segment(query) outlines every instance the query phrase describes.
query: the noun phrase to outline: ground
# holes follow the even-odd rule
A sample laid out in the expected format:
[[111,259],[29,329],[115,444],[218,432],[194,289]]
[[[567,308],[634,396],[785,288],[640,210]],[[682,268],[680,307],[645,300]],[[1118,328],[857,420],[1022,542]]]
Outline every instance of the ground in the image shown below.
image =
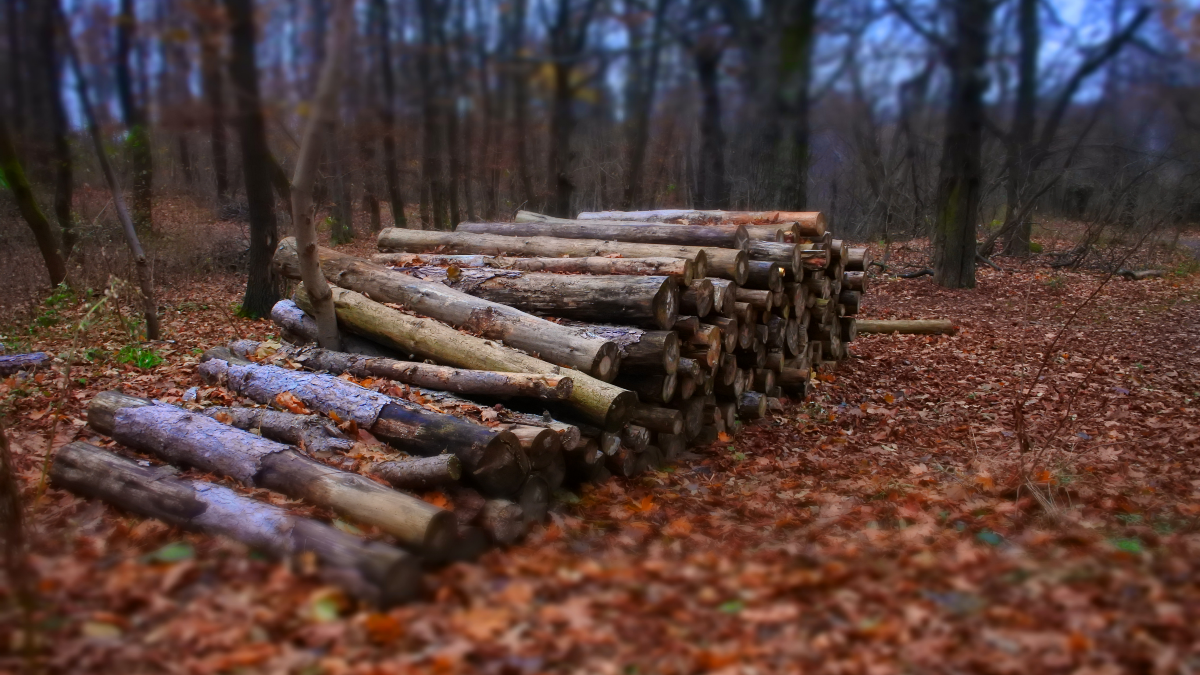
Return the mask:
[[[480,562],[430,570],[423,600],[385,612],[355,605],[319,581],[305,560],[276,564],[226,540],[188,534],[41,485],[47,449],[75,439],[104,442],[84,426],[86,400],[98,390],[114,389],[173,401],[200,382],[193,368],[197,352],[237,336],[266,338],[271,324],[236,317],[242,279],[213,272],[200,284],[174,284],[162,293],[167,343],[132,350],[112,300],[92,313],[86,333],[75,330],[94,297],[62,296],[23,341],[65,355],[79,336],[68,390],[60,373],[0,383],[26,513],[31,569],[5,581],[0,599],[0,670],[36,665],[44,672],[301,673],[594,673],[1191,672],[1200,667],[1200,357],[1200,281],[1194,273],[1136,282],[1001,260],[1007,271],[981,270],[975,291],[947,291],[922,279],[874,278],[863,317],[950,318],[961,328],[957,336],[864,336],[851,344],[852,359],[820,377],[809,398],[685,458],[676,467],[583,489],[517,547],[489,552]],[[15,580],[36,595],[32,615],[24,618],[14,603]],[[924,254],[917,245],[890,256],[893,265]],[[1013,416],[1019,402],[1025,434]]]

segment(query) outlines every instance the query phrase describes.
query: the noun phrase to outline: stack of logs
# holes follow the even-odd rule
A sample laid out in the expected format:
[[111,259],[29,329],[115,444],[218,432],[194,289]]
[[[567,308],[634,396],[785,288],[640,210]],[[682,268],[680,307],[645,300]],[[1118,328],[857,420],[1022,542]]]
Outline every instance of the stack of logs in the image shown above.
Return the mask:
[[[170,523],[225,535],[281,557],[312,551],[328,576],[358,596],[381,606],[406,600],[419,588],[419,562],[474,558],[490,545],[515,543],[529,524],[544,519],[554,491],[615,475],[630,476],[677,459],[688,449],[736,436],[742,424],[764,417],[785,396],[803,398],[813,370],[846,357],[866,283],[867,253],[832,238],[820,213],[683,211],[585,213],[570,221],[520,211],[515,223],[460,223],[457,233],[386,229],[378,237],[380,252],[371,261],[319,248],[320,269],[331,284],[343,351],[321,349],[304,285],[271,312],[285,342],[237,341],[206,352],[198,369],[205,382],[269,407],[259,408],[204,407],[203,394],[179,407],[108,392],[90,402],[89,423],[94,430],[172,465],[195,468],[320,506],[393,539],[397,546],[365,540],[206,482],[186,480],[79,442],[61,450],[50,473],[56,484]],[[284,239],[275,253],[275,268],[286,278],[300,279],[295,239]]]

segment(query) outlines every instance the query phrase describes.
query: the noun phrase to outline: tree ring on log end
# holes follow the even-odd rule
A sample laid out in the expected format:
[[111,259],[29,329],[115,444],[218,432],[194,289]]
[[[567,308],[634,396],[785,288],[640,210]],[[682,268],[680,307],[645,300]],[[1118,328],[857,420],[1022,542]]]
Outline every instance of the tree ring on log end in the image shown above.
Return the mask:
[[636,393],[626,390],[613,397],[606,416],[605,425],[606,429],[610,431],[618,431],[629,419],[633,412],[633,407],[639,401]]
[[612,382],[619,370],[620,362],[620,354],[618,346],[612,340],[604,343],[598,351],[591,370],[591,375],[604,382]]
[[656,322],[659,328],[666,330],[670,330],[678,318],[681,299],[679,288],[673,279],[668,278],[653,299],[653,309]]

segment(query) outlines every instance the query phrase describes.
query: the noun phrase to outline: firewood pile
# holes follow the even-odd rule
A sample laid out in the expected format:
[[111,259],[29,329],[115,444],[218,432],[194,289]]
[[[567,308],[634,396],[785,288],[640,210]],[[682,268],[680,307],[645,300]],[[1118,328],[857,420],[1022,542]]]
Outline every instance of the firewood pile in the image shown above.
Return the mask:
[[[803,398],[813,372],[847,357],[870,263],[866,249],[846,247],[829,233],[820,213],[688,211],[584,213],[570,221],[521,211],[513,223],[461,223],[454,233],[385,228],[378,237],[379,254],[369,260],[319,248],[321,270],[331,285],[343,351],[315,347],[317,328],[303,283],[271,312],[283,342],[239,340],[207,351],[198,370],[205,381],[265,407],[205,407],[194,399],[179,407],[106,391],[89,406],[89,426],[128,447],[155,456],[168,466],[151,467],[80,442],[65,447],[56,458],[50,477],[61,486],[173,524],[230,537],[282,558],[310,552],[332,581],[379,606],[404,601],[419,590],[421,562],[474,559],[490,546],[516,543],[530,524],[545,520],[554,491],[656,468],[718,439],[727,440],[789,398]],[[209,482],[177,478],[171,466],[190,467],[333,511],[346,521],[392,538],[396,545],[370,541]],[[284,278],[300,279],[296,240],[284,239],[275,253],[274,266]]]

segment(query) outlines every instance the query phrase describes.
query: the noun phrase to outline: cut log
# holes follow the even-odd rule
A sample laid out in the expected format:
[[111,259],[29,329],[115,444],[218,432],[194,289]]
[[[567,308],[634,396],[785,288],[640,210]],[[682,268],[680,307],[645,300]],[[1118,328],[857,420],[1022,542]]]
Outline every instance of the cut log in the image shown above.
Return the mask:
[[685,358],[693,360],[701,364],[707,369],[711,370],[719,364],[721,356],[721,344],[715,343],[706,346],[694,345],[688,345],[681,348],[681,358]]
[[572,483],[585,482],[591,480],[595,465],[602,462],[605,455],[601,452],[595,439],[586,438],[573,450],[564,452],[566,480]]
[[695,279],[704,276],[697,273],[695,262],[690,259],[661,257],[645,258],[621,258],[599,257],[570,258],[552,257],[522,258],[475,255],[453,255],[398,253],[384,253],[371,256],[372,262],[382,265],[396,267],[413,267],[432,266],[467,268],[495,268],[529,272],[607,275],[671,276],[685,287]]
[[683,414],[677,410],[655,406],[639,404],[634,411],[631,421],[654,432],[676,434],[682,433],[684,426]]
[[853,317],[840,317],[839,321],[841,329],[841,336],[845,342],[850,342],[856,339],[858,331],[857,324],[857,320]]
[[274,404],[282,397],[297,400],[316,411],[350,421],[388,443],[411,454],[427,456],[437,455],[447,450],[459,457],[472,480],[490,494],[512,494],[520,486],[529,470],[529,463],[517,439],[510,432],[493,429],[446,414],[429,411],[413,403],[384,395],[330,375],[291,370],[269,365],[249,363],[233,363],[213,358],[201,364],[197,369],[206,382],[223,385],[262,404]]
[[[655,439],[655,445],[650,447],[656,447],[660,450],[662,458],[660,463],[669,463],[678,459],[682,453],[686,451],[688,440],[684,435],[658,434]],[[697,437],[700,431],[697,431]]]
[[485,223],[465,222],[458,225],[455,231],[476,234],[497,235],[522,238],[529,237],[552,237],[574,239],[608,240],[644,244],[677,245],[745,250],[749,237],[744,227],[738,225],[698,227],[683,227],[674,225],[644,222],[618,221],[575,221],[559,219],[555,221],[500,223]]
[[759,368],[754,371],[754,390],[765,393],[769,391],[775,386],[776,376],[776,371],[769,368]]
[[547,486],[552,493],[562,485],[566,476],[566,462],[565,455],[560,452],[554,455],[550,464],[544,467],[534,470],[530,475],[537,475],[546,481]]
[[573,389],[573,381],[569,375],[518,373],[505,373],[486,370],[474,370],[336,352],[313,347],[296,347],[242,340],[230,344],[233,353],[254,360],[269,356],[281,356],[300,363],[310,370],[331,372],[337,374],[348,373],[360,378],[382,378],[420,387],[466,395],[478,395],[503,398],[515,396],[555,401],[569,399]]
[[679,333],[680,337],[685,341],[694,333],[699,330],[700,324],[699,318],[695,316],[680,316],[671,329]]
[[723,316],[732,316],[736,299],[737,284],[731,281],[722,279],[710,279],[714,287],[713,307],[712,311]]
[[316,415],[300,415],[264,408],[209,407],[198,411],[218,421],[243,430],[258,432],[262,437],[297,447],[311,455],[343,454],[349,452],[355,446],[355,441],[349,438],[328,421]]
[[732,385],[737,374],[737,357],[732,353],[724,353],[721,357],[721,363],[719,369],[715,375],[716,385],[719,387],[727,387]]
[[448,484],[456,483],[462,477],[461,462],[455,455],[448,454],[426,457],[413,457],[379,463],[372,468],[372,472],[385,480],[395,488],[416,492],[423,492],[436,489]]
[[[545,361],[501,346],[487,340],[464,334],[437,321],[412,316],[370,300],[358,293],[335,288],[333,294],[339,321],[351,330],[425,358],[458,367],[495,371],[569,375],[573,381],[573,389],[568,404],[592,422],[616,430],[626,422],[628,405],[637,399],[635,394],[583,374],[568,373]],[[611,359],[617,358],[616,345],[608,341],[600,341],[612,345]]]
[[856,322],[857,334],[889,334],[893,333],[929,335],[940,334],[954,335],[958,331],[953,322],[946,320],[864,320],[860,319]]
[[547,515],[550,503],[551,489],[547,481],[537,474],[531,474],[522,487],[516,502],[521,509],[523,518],[526,524],[543,522]]
[[621,442],[623,446],[631,449],[635,452],[641,452],[649,443],[651,439],[651,433],[647,428],[632,424],[628,424],[621,430]]
[[630,220],[646,222],[670,222],[697,225],[719,223],[753,224],[757,225],[789,223],[795,223],[799,228],[800,235],[808,237],[821,236],[825,233],[826,222],[824,215],[819,212],[797,212],[775,211],[757,212],[739,211],[667,209],[647,211],[619,211],[585,212],[578,215],[579,220]]
[[751,420],[760,419],[765,416],[766,412],[767,398],[764,393],[751,391],[741,394],[738,401],[738,414],[742,419]]
[[733,317],[713,317],[712,323],[721,329],[722,347],[724,351],[731,352],[737,347],[740,331],[739,321]]
[[628,447],[621,447],[619,451],[605,460],[605,465],[612,474],[625,477],[631,477],[640,473],[643,469],[642,459],[639,453]]
[[705,404],[703,396],[696,396],[686,401],[678,402],[670,406],[680,411],[684,418],[684,425],[682,433],[685,438],[689,440],[694,438],[699,434],[700,430],[704,423],[704,416]]
[[531,470],[535,471],[551,464],[555,455],[561,454],[562,445],[559,434],[549,428],[517,424],[501,425],[517,437],[530,462]]
[[777,262],[756,260],[751,260],[749,264],[750,270],[746,285],[750,288],[757,289],[766,289],[772,291],[783,291],[784,278],[786,273],[784,267]]
[[714,248],[705,248],[708,275],[732,281],[740,285],[745,284],[749,274],[749,257],[746,252],[738,249]]
[[1163,270],[1157,270],[1153,269],[1137,271],[1123,268],[1117,271],[1115,275],[1120,276],[1129,281],[1139,281],[1151,278],[1161,278],[1167,273]]
[[7,376],[22,370],[31,371],[46,366],[52,362],[52,356],[44,352],[8,355],[0,355],[0,376]]
[[[533,316],[514,308],[456,291],[436,282],[423,281],[330,249],[320,248],[321,268],[329,281],[337,286],[366,294],[376,302],[400,304],[410,310],[491,339],[503,341],[506,345],[532,353],[551,363],[576,369],[605,381],[611,381],[618,368],[615,345]],[[294,239],[286,238],[278,245],[273,263],[283,276],[295,279],[299,273]]]
[[420,590],[420,562],[415,556],[392,546],[363,540],[320,522],[288,514],[285,510],[243,496],[224,486],[173,477],[167,467],[147,467],[86,443],[73,442],[57,450],[48,475],[53,485],[80,495],[101,500],[138,515],[157,519],[173,526],[229,538],[280,559],[289,559],[304,553],[313,553],[321,565],[321,576],[342,586],[352,595],[383,608],[414,598]]
[[573,258],[618,256],[625,258],[667,257],[691,260],[697,265],[697,277],[701,266],[708,262],[705,249],[700,247],[634,243],[583,239],[570,239],[546,237],[513,237],[452,232],[411,230],[400,228],[386,228],[380,232],[377,242],[380,251],[388,251],[415,253],[443,252],[500,256],[507,254],[524,257],[569,257]]
[[830,297],[832,289],[829,277],[822,275],[816,275],[818,276],[808,277],[803,281],[805,287],[811,295],[815,295],[818,299],[826,299]]
[[685,312],[696,317],[706,317],[712,312],[714,301],[714,287],[712,281],[706,278],[694,280],[691,285],[684,290],[681,299],[681,311]]
[[[767,352],[765,348],[754,349],[753,346],[751,350],[741,351],[735,353],[736,361],[740,368],[752,371],[766,367]],[[756,342],[755,347],[762,344]]]
[[716,394],[736,400],[746,391],[746,379],[745,370],[736,367],[733,379],[728,384],[719,381],[716,386]]
[[787,321],[784,331],[784,346],[788,355],[795,356],[800,354],[807,340],[806,330],[801,330],[801,324],[795,317]]
[[736,424],[737,414],[737,405],[735,401],[721,400],[716,403],[719,418],[726,431],[732,432]]
[[858,291],[848,290],[843,290],[839,295],[838,302],[846,307],[846,314],[853,315],[858,314],[861,308],[862,293]]
[[867,278],[865,272],[848,271],[843,273],[842,277],[843,281],[842,288],[865,293],[867,290]]
[[527,523],[522,507],[514,502],[502,499],[487,500],[478,518],[478,524],[496,544],[504,546],[511,545],[520,539],[525,533],[527,529]]
[[[282,339],[297,345],[315,344],[317,340],[317,325],[314,318],[310,316],[289,299],[283,299],[274,305],[271,312],[271,319],[280,329]],[[395,351],[351,333],[340,331],[342,348],[348,353],[393,358],[401,355]]]
[[789,322],[787,319],[778,315],[768,315],[763,317],[764,324],[759,324],[765,327],[766,331],[764,342],[769,349],[780,349],[784,346],[786,327]]
[[448,549],[454,538],[454,519],[450,513],[414,497],[387,488],[365,477],[342,471],[295,453],[287,446],[235,428],[187,410],[109,391],[98,394],[89,404],[88,423],[92,428],[131,448],[150,453],[171,464],[194,467],[200,470],[230,477],[248,486],[263,487],[334,510],[354,521],[376,526],[404,543],[436,557]]
[[790,239],[794,242],[794,231],[792,226],[768,225],[744,225],[751,241],[762,241],[767,242],[784,243]]
[[661,448],[655,445],[650,445],[638,456],[641,460],[640,465],[641,472],[648,471],[655,471],[662,467],[665,461],[665,457]]
[[637,341],[621,345],[622,363],[633,368],[626,368],[626,372],[645,372],[644,369],[672,374],[677,371],[680,358],[680,341],[677,333],[669,330],[662,331],[645,331]]
[[868,248],[847,248],[845,255],[845,268],[849,271],[861,271],[865,272],[871,264],[871,257]]
[[692,359],[686,358],[681,358],[677,374],[681,380],[687,378],[697,382],[701,380],[704,375],[698,362]]
[[618,378],[617,384],[637,393],[640,401],[660,404],[670,402],[676,394],[678,383],[677,373],[661,374],[623,375]]
[[803,274],[804,249],[793,243],[779,243],[760,241],[752,241],[749,246],[749,255],[751,260],[763,262],[772,262],[781,266],[787,278],[792,279],[799,279]]

